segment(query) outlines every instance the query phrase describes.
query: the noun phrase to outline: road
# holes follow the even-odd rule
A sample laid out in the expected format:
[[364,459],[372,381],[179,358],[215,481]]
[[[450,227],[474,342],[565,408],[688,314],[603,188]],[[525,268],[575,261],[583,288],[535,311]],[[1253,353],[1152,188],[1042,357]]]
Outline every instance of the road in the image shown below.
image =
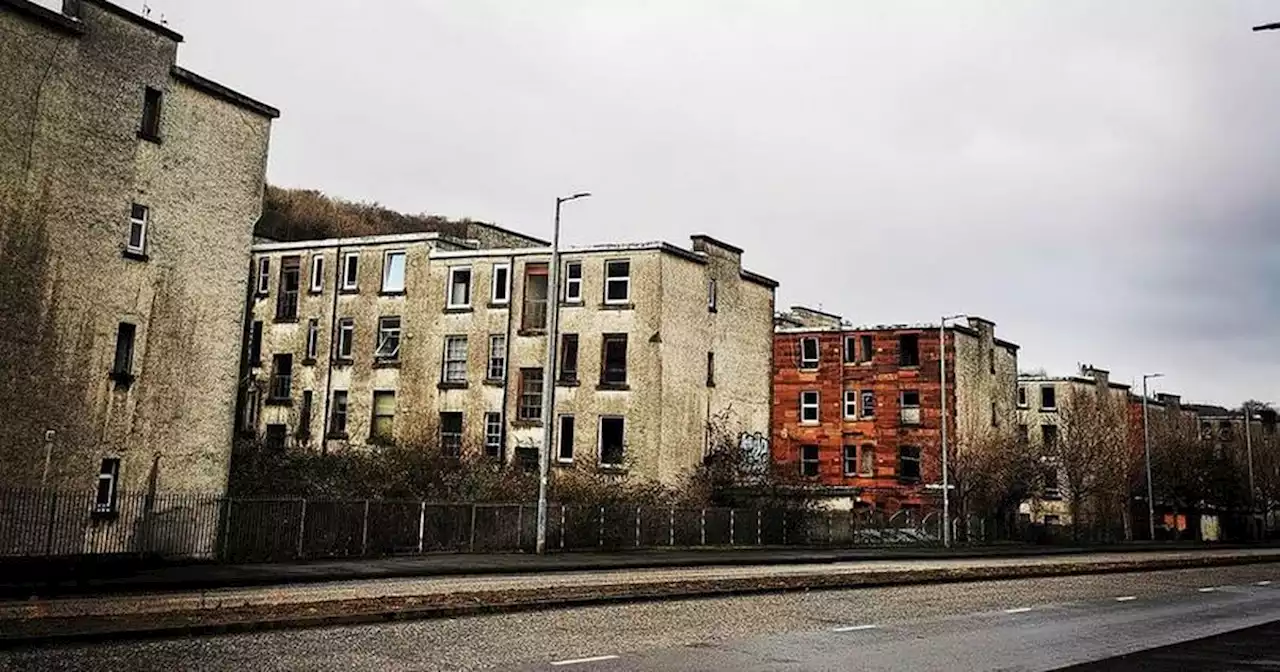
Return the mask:
[[[9,670],[388,670],[564,670],[588,672],[620,672],[626,670],[983,670],[1044,670],[1082,664],[1280,621],[1280,563],[1209,569],[763,595],[627,604],[466,618],[185,639],[68,646],[0,652],[0,669]],[[1280,660],[1280,641],[1257,636],[1249,648],[1225,647],[1238,656]],[[1220,659],[1213,665],[1177,669],[1233,669]],[[1143,667],[1114,667],[1110,664],[1080,669],[1147,669]],[[1240,669],[1268,669],[1255,664]]]

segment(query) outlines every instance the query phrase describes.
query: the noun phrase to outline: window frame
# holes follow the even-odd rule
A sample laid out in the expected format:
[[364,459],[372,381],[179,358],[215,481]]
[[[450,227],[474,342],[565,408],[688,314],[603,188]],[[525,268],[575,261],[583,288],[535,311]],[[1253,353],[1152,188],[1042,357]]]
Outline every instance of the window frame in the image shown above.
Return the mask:
[[859,446],[859,476],[871,478],[875,477],[876,459],[877,447],[873,444],[865,443]]
[[[859,466],[858,451],[858,446],[851,444],[846,444],[842,446],[842,468],[844,477],[857,477]],[[852,465],[852,470],[849,466]]]
[[[607,389],[627,389],[629,382],[629,341],[628,334],[623,332],[602,333],[601,344],[601,362],[599,387]],[[616,366],[610,367],[609,355],[611,343],[615,345],[621,343],[622,365],[620,369]],[[621,369],[621,380],[611,379],[611,375],[616,378],[616,373]]]
[[[446,310],[463,310],[472,308],[474,276],[471,265],[448,266],[446,289]],[[457,281],[456,276],[466,272],[465,293],[465,301],[460,303],[454,302],[454,287],[461,285]]]
[[[898,366],[904,368],[911,368],[920,367],[922,361],[920,349],[920,333],[910,333],[908,334],[898,334],[898,341],[899,351]],[[906,348],[907,343],[913,343],[915,348]],[[914,355],[909,358],[907,354],[914,351]]]
[[118,382],[127,383],[135,379],[134,364],[136,357],[137,335],[138,329],[135,323],[125,321],[117,322],[117,329],[110,375]]
[[[558,358],[556,376],[556,384],[576,385],[579,381],[580,338],[578,333],[562,333],[560,344],[557,354]],[[568,356],[572,350],[572,357]]]
[[[490,304],[497,306],[506,306],[510,304],[511,298],[511,263],[498,263],[491,266],[491,281]],[[501,296],[498,295],[501,289]]]
[[314,253],[311,258],[310,264],[309,293],[314,294],[319,294],[323,292],[324,286],[324,269],[325,261],[323,253]]
[[[800,475],[803,478],[819,478],[821,474],[820,467],[821,453],[820,446],[812,444],[805,444],[800,447],[800,457],[799,461]],[[812,457],[808,454],[812,448]]]
[[270,262],[271,260],[269,256],[263,256],[258,259],[257,269],[256,288],[255,294],[259,297],[265,297],[269,295],[270,279]]
[[[403,249],[392,249],[383,251],[383,269],[380,293],[390,295],[399,295],[404,294],[406,290],[408,269],[407,264],[407,251]],[[391,285],[389,281],[393,267],[393,258],[400,258],[400,277],[398,286]]]
[[1015,400],[1017,408],[1024,409],[1029,408],[1029,398],[1027,392],[1027,385],[1018,385]]
[[318,355],[319,323],[318,318],[309,318],[304,357],[304,362],[314,362]]
[[861,364],[871,363],[874,355],[874,337],[870,334],[862,334],[859,338],[859,356],[858,363]]
[[842,363],[847,364],[852,364],[857,362],[857,348],[856,350],[857,339],[857,335],[845,335],[843,338],[843,359]]
[[708,280],[708,290],[707,305],[708,311],[713,313],[718,312],[718,284],[716,279],[712,278]]
[[[377,362],[400,362],[400,349],[403,343],[403,321],[400,315],[386,315],[378,317],[374,357]],[[383,353],[384,345],[394,338],[394,351],[390,353]],[[390,325],[394,320],[394,326]]]
[[138,137],[156,143],[161,141],[161,132],[164,94],[163,90],[147,86],[144,89],[144,100],[138,133]]
[[[1054,412],[1058,410],[1057,403],[1057,392],[1056,385],[1051,384],[1040,385],[1040,397],[1039,410],[1043,412]],[[1052,404],[1045,405],[1045,394],[1047,390],[1053,396]]]
[[337,333],[334,342],[334,360],[348,362],[353,361],[355,348],[355,327],[354,318],[344,317],[337,321],[336,329]]
[[[119,510],[119,478],[121,459],[115,456],[102,457],[99,471],[95,493],[93,512],[96,515],[116,515]],[[104,502],[102,487],[105,480],[108,485]]]
[[[489,334],[488,339],[488,347],[486,361],[486,380],[495,382],[505,380],[507,368],[507,334]],[[500,343],[500,356],[495,356],[495,343]],[[495,376],[495,361],[497,365],[497,371]]]
[[[601,468],[608,468],[617,469],[625,467],[626,455],[626,418],[622,415],[601,414],[598,421],[597,452],[597,460]],[[606,421],[617,421],[620,425],[620,432],[619,459],[615,462],[605,462],[605,455],[604,434]]]
[[[922,460],[922,452],[920,446],[908,445],[901,445],[898,449],[898,469],[897,476],[899,481],[903,483],[919,483],[924,480]],[[914,476],[907,476],[905,466],[910,463],[915,465],[914,469],[916,473]],[[911,451],[914,451],[914,456],[910,456]]]
[[[540,423],[542,419],[542,396],[546,382],[543,378],[543,370],[539,367],[526,367],[520,369],[517,392],[517,421],[525,423]],[[527,390],[535,379],[539,382],[536,392],[531,392]],[[529,403],[529,399],[536,399],[536,404]]]
[[[549,263],[537,261],[527,261],[524,265],[521,311],[520,330],[527,333],[542,333],[547,329],[549,322],[549,313],[551,306],[551,290],[549,272]],[[532,286],[535,278],[542,278],[541,282],[545,285],[544,295],[542,299],[532,298]],[[534,319],[540,310],[541,315],[540,320]]]
[[875,416],[875,400],[876,396],[874,390],[861,390],[859,396],[859,414],[862,419],[873,419]]
[[[146,255],[150,210],[149,206],[133,202],[130,207],[129,226],[125,249],[127,253],[138,255]],[[133,242],[133,232],[136,225],[139,231],[139,244],[135,246]],[[139,218],[136,214],[139,208],[143,215]]]
[[[821,356],[821,345],[817,336],[804,336],[799,339],[799,360],[798,367],[802,370],[814,370],[820,368]],[[813,358],[808,357],[808,345],[812,345],[813,353]]]
[[340,290],[344,292],[359,292],[359,271],[360,253],[356,251],[343,252],[342,258],[340,284]]
[[[558,416],[556,456],[556,461],[561,464],[572,464],[575,456],[576,422],[575,414],[562,414]],[[566,457],[566,446],[568,450]]]
[[[395,390],[381,389],[375,389],[372,393],[370,413],[369,439],[371,443],[388,445],[394,443],[395,419],[398,413],[398,398]],[[378,400],[390,397],[392,410],[390,414],[379,412]],[[378,429],[380,420],[386,420],[390,426],[385,433],[380,433]]]
[[256,385],[248,385],[245,389],[240,416],[238,420],[240,433],[245,434],[256,434],[257,430],[259,415],[259,391]]
[[484,416],[484,450],[486,458],[502,461],[504,454],[503,446],[504,430],[502,413],[494,411],[485,411]]
[[[469,339],[467,334],[448,334],[444,336],[442,356],[441,383],[447,385],[465,385],[467,381],[467,370],[469,355]],[[451,345],[461,344],[461,356],[457,357],[458,352],[451,353]]]
[[[583,263],[579,260],[565,262],[564,302],[568,304],[581,304],[583,301]],[[576,269],[576,277],[573,276]]]
[[333,438],[344,438],[348,437],[349,419],[349,390],[332,390],[329,416],[326,420],[327,425],[326,436]]
[[[607,305],[628,305],[631,300],[631,261],[628,257],[624,259],[610,259],[604,261],[603,303]],[[610,298],[610,288],[616,283],[621,283],[624,288],[624,298]],[[619,265],[625,265],[627,270],[626,275],[621,277],[612,277],[609,269]]]
[[[816,425],[820,424],[820,399],[821,395],[819,390],[801,390],[799,397],[799,420],[801,425]],[[811,420],[806,418],[806,410],[811,409],[813,417]],[[806,395],[812,395],[813,400],[810,404],[806,400]]]
[[[465,418],[462,411],[439,411],[438,435],[439,447],[442,457],[460,458],[462,453],[463,439],[465,432]],[[456,415],[457,421],[457,431],[446,431],[446,415],[451,422]]]
[[846,420],[856,420],[858,416],[859,395],[858,390],[852,389],[846,389],[843,393],[842,405],[843,417]]
[[[301,255],[287,255],[280,258],[280,269],[278,275],[278,283],[277,302],[275,314],[275,322],[295,322],[298,318],[300,306],[301,282]],[[291,276],[294,281],[294,288],[290,290],[287,286]]]
[[267,403],[274,405],[286,404],[291,402],[293,376],[293,353],[274,353],[272,357],[272,361],[268,392]]
[[[899,397],[900,419],[902,425],[911,426],[920,426],[923,421],[922,396],[919,389],[904,389],[899,391]],[[914,404],[909,404],[906,396],[910,394],[915,396],[915,400]]]

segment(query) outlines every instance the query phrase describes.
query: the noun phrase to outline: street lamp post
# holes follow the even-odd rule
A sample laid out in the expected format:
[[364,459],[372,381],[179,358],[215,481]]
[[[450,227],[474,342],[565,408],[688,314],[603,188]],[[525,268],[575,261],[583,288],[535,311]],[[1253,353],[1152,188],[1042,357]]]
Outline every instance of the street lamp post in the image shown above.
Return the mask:
[[1161,373],[1145,374],[1142,377],[1143,401],[1142,399],[1145,463],[1149,532],[1150,541],[1155,541],[1155,519],[1151,462],[1148,404],[1148,380],[1163,377]]
[[561,205],[566,202],[590,196],[589,192],[580,192],[569,196],[556,198],[550,266],[548,270],[547,304],[547,330],[546,357],[543,368],[543,388],[541,397],[543,440],[539,455],[539,489],[536,526],[536,554],[545,554],[548,498],[548,484],[551,446],[554,438],[554,369],[558,336],[559,294],[559,246]]
[[940,430],[943,510],[943,535],[944,547],[951,548],[952,542],[950,511],[949,458],[947,426],[948,410],[947,406],[946,351],[946,326],[948,321],[963,318],[967,315],[959,315],[945,316],[941,319],[939,328],[940,348],[940,381],[941,399]]
[[1258,528],[1253,456],[1251,436],[1251,426],[1252,408],[1248,401],[1243,405],[1244,417],[1244,426],[1248,465],[1248,474],[1250,498],[1250,524],[1251,536],[1256,537]]

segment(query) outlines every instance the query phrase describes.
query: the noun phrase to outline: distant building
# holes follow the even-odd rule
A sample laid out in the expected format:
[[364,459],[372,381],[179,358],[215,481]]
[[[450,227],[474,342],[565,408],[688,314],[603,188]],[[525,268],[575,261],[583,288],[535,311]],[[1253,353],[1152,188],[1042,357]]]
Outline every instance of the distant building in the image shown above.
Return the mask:
[[[104,0],[66,0],[58,13],[24,0],[0,0],[0,381],[0,462],[0,486],[68,488],[92,498],[91,513],[102,519],[116,516],[118,493],[126,489],[221,493],[226,486],[252,230],[260,211],[271,124],[277,110],[176,65],[181,34]],[[51,461],[45,474],[46,437]]]
[[[769,419],[771,328],[775,282],[741,268],[741,250],[706,236],[694,236],[691,250],[664,243],[601,245],[564,250],[560,288],[548,288],[549,251],[545,246],[487,247],[478,235],[466,241],[434,232],[350,239],[259,244],[253,248],[255,273],[239,430],[282,446],[339,448],[393,443],[420,446],[451,456],[481,456],[501,462],[536,463],[544,416],[540,398],[544,383],[556,385],[554,464],[671,483],[700,463],[707,449],[709,423],[723,416],[733,433],[766,433]],[[560,343],[554,381],[543,381],[548,310],[555,295],[560,296]]]
[[[863,507],[894,511],[903,508],[934,508],[940,499],[941,468],[941,373],[939,363],[939,326],[934,324],[852,327],[835,315],[797,306],[774,321],[773,459],[803,483],[803,493],[840,508]],[[995,324],[972,316],[966,325],[947,326],[947,414],[951,443],[956,451],[994,434],[1011,436],[1018,346],[995,337]]]

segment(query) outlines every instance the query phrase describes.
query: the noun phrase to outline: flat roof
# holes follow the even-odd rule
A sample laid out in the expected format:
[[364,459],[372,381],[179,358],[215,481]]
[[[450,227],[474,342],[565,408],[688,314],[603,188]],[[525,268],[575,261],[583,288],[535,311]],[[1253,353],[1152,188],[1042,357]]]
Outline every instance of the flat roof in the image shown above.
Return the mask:
[[230,88],[176,65],[171,68],[171,74],[177,79],[222,100],[260,114],[271,119],[279,118],[281,112],[276,108],[244,95]]
[[80,0],[84,2],[90,3],[141,27],[145,28],[178,42],[185,41],[182,35],[162,24],[152,21],[148,18],[106,0]]
[[279,242],[267,242],[252,244],[251,251],[255,253],[262,252],[350,247],[403,244],[448,240],[456,242],[456,240],[435,232],[418,232],[420,233],[384,234],[372,236]]

